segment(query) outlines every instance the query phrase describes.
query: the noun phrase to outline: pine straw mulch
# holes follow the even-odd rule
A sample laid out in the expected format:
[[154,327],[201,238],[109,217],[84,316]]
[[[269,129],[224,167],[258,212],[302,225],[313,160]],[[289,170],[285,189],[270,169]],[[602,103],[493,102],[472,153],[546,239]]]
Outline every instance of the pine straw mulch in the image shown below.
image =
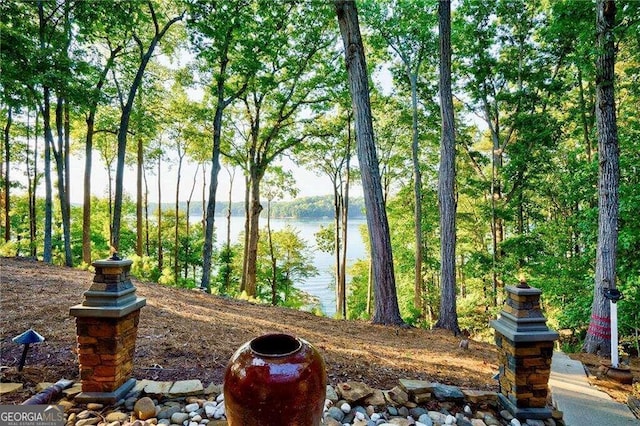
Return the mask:
[[[211,382],[222,383],[226,363],[236,349],[245,342],[264,333],[277,332],[291,333],[312,343],[325,358],[329,382],[335,384],[348,380],[361,381],[380,389],[390,389],[396,385],[399,378],[421,379],[456,385],[464,388],[497,390],[496,381],[491,377],[497,372],[497,357],[495,347],[490,344],[472,341],[467,351],[458,347],[460,340],[448,332],[374,325],[368,322],[335,320],[285,308],[261,305],[204,294],[200,292],[135,281],[138,295],[147,298],[147,305],[141,311],[133,374],[134,378],[166,381],[192,379],[200,379],[205,386]],[[69,316],[69,308],[83,301],[82,293],[92,284],[92,272],[49,265],[29,259],[0,258],[0,345],[0,364],[3,368],[2,381],[24,382],[24,391],[2,396],[3,403],[19,402],[31,396],[38,382],[54,382],[62,378],[78,380],[78,365],[75,351],[75,319]],[[46,338],[45,342],[31,346],[24,369],[20,374],[15,370],[23,349],[10,340],[31,327]]]
[[[133,374],[134,378],[164,381],[199,379],[205,384],[222,382],[227,361],[240,345],[259,335],[272,332],[285,332],[304,338],[318,348],[326,362],[329,381],[333,385],[348,380],[361,381],[381,390],[395,387],[399,378],[420,379],[455,385],[464,388],[496,391],[497,353],[494,345],[472,340],[467,351],[459,347],[460,339],[445,331],[375,325],[368,322],[336,320],[290,309],[257,304],[204,294],[200,292],[135,281],[138,295],[147,298],[147,305],[141,311]],[[75,350],[75,319],[69,316],[69,308],[83,301],[82,293],[91,285],[93,273],[77,269],[54,266],[24,258],[0,258],[0,382],[23,382],[24,390],[2,396],[0,403],[18,403],[33,395],[37,382],[54,382],[62,378],[78,380],[78,365]],[[572,354],[573,358],[580,359],[591,372],[591,382],[622,402],[626,402],[633,388],[615,384],[605,378],[598,379],[597,369],[604,359],[584,354]],[[44,336],[45,342],[31,346],[23,372],[16,372],[23,348],[10,340],[31,327]],[[637,383],[640,379],[640,363],[633,357],[631,367]]]

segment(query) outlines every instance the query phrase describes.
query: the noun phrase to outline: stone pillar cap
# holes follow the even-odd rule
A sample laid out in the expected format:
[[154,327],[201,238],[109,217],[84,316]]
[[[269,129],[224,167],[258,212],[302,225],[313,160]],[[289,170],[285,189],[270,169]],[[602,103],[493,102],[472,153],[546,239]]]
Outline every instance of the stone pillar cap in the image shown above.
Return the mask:
[[130,259],[117,259],[110,258],[106,259],[93,261],[92,265],[97,268],[112,267],[124,267],[132,265],[133,261]]

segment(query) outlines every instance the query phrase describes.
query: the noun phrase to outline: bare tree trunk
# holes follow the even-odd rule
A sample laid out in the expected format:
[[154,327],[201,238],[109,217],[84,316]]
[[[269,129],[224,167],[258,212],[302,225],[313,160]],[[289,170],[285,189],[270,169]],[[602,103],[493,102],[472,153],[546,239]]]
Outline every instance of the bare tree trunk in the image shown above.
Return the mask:
[[56,127],[58,143],[58,147],[53,149],[54,158],[56,163],[58,196],[60,207],[62,220],[65,257],[65,265],[71,267],[73,265],[70,242],[70,217],[69,204],[67,200],[68,195],[68,184],[66,180],[65,165],[67,161],[64,157],[67,151],[65,139],[64,108],[65,99],[58,97],[56,111]]
[[263,177],[253,167],[250,171],[250,196],[249,223],[249,234],[247,252],[247,258],[245,274],[246,277],[245,290],[248,296],[255,296],[257,291],[256,272],[257,274],[257,257],[259,237],[259,220],[260,214],[263,208],[260,202],[260,181]]
[[336,183],[334,183],[334,192],[333,196],[334,200],[334,225],[335,229],[334,238],[335,273],[336,287],[335,286],[336,307],[336,315],[346,320],[346,311],[342,310],[343,304],[343,300],[345,297],[342,278],[341,280],[341,239],[342,235],[340,231],[341,229],[341,214],[342,210],[341,205],[341,198],[339,194],[340,189],[338,187]]
[[615,49],[613,29],[615,25],[616,5],[614,0],[596,0],[596,21],[598,53],[596,61],[596,121],[598,132],[599,175],[598,180],[598,237],[596,259],[594,294],[589,327],[583,347],[584,352],[591,353],[609,354],[611,350],[611,340],[610,303],[604,296],[604,289],[616,287],[616,256],[618,235],[619,187],[620,172],[614,85]]
[[399,311],[395,281],[393,259],[388,222],[384,202],[378,160],[375,146],[371,112],[367,69],[355,2],[344,0],[334,0],[345,52],[345,57],[355,121],[355,130],[365,203],[368,228],[370,238],[374,277],[375,309],[372,322],[382,324],[404,324]]
[[97,109],[99,96],[107,76],[112,67],[117,54],[122,49],[121,45],[112,50],[105,66],[102,71],[93,93],[93,97],[89,109],[89,113],[86,119],[87,127],[87,132],[85,142],[85,166],[84,177],[83,200],[83,219],[82,250],[83,262],[89,265],[92,261],[91,234],[91,186],[92,164],[93,142],[95,127],[95,117]]
[[232,195],[233,184],[234,180],[235,172],[229,171],[230,182],[228,196],[228,203],[226,217],[227,222],[226,225],[226,244],[225,242],[226,254],[225,261],[226,263],[225,268],[225,272],[223,281],[224,285],[224,291],[227,292],[230,286],[232,260],[231,255],[231,225]]
[[145,252],[147,256],[150,256],[150,244],[149,221],[149,207],[148,200],[149,188],[145,170],[143,170],[143,177],[145,190],[144,195],[144,201],[145,231],[145,248],[146,246]]
[[177,16],[173,18],[169,21],[160,29],[157,21],[155,12],[151,3],[148,3],[150,8],[150,12],[154,22],[155,33],[148,47],[144,53],[140,39],[136,37],[140,49],[141,57],[141,61],[131,86],[129,92],[126,104],[122,105],[122,109],[119,128],[118,129],[118,142],[116,176],[116,188],[113,225],[112,245],[116,250],[120,250],[120,232],[123,197],[123,184],[127,136],[131,113],[134,101],[137,91],[141,84],[146,67],[152,56],[157,45],[168,30],[173,24],[182,19],[183,15]]
[[[192,251],[192,245],[190,237],[190,207],[195,189],[196,185],[197,177],[199,170],[200,164],[198,164],[194,173],[193,183],[190,192],[189,196],[186,202],[186,233],[188,244],[186,248],[187,252],[186,257],[188,260]],[[186,280],[188,277],[188,262],[185,262],[184,267],[184,279]]]
[[341,214],[342,218],[342,256],[340,268],[340,278],[345,294],[343,301],[343,309],[346,317],[347,313],[346,292],[346,271],[347,255],[348,233],[349,196],[350,176],[351,143],[351,122],[352,114],[349,110],[347,125],[347,138],[346,157],[345,172],[344,193],[342,199],[342,210]]
[[142,137],[138,136],[137,140],[136,171],[136,254],[142,257],[143,253],[143,216],[142,207],[143,201],[142,186],[143,172],[144,158]]
[[415,249],[414,282],[414,307],[423,315],[423,305],[422,295],[424,283],[422,267],[423,261],[422,213],[422,182],[419,158],[418,108],[417,99],[417,75],[411,73],[407,67],[411,85],[412,115],[412,131],[413,135],[412,144],[412,153],[414,184],[414,227]]
[[177,173],[176,191],[175,212],[174,245],[174,263],[173,267],[174,271],[174,281],[175,285],[178,285],[180,275],[180,271],[178,258],[179,250],[179,196],[180,190],[181,172],[182,168],[183,160],[185,154],[178,147],[178,153],[179,159]]
[[157,262],[159,273],[162,274],[164,265],[164,257],[162,235],[162,192],[161,169],[161,156],[159,156],[158,161],[158,206],[157,210],[158,214],[158,224],[157,237],[158,257]]
[[439,318],[434,327],[442,328],[452,331],[457,335],[460,331],[458,323],[456,305],[456,273],[455,269],[456,223],[455,166],[455,132],[453,102],[451,83],[451,33],[450,0],[439,0],[440,63],[440,103],[442,124],[439,177],[440,234],[441,244],[440,250],[441,264],[441,293]]
[[5,159],[4,182],[4,224],[4,238],[5,242],[10,241],[10,230],[11,226],[10,219],[10,160],[11,156],[10,145],[10,130],[12,123],[12,108],[9,104],[7,120],[4,130],[4,151]]
[[245,215],[244,232],[243,255],[243,271],[241,279],[240,292],[246,291],[246,284],[247,278],[246,274],[248,258],[249,237],[250,231],[250,177],[246,176],[245,179],[245,197],[244,201]]
[[[37,232],[37,220],[36,197],[36,189],[39,181],[37,168],[38,160],[38,111],[36,108],[35,117],[34,148],[33,155],[33,170],[32,174],[33,178],[28,177],[29,218],[30,240],[30,256],[35,258],[37,254],[36,236]],[[30,177],[32,173],[28,173]]]
[[269,250],[271,265],[271,271],[272,303],[273,307],[277,305],[277,260],[274,251],[271,226],[271,199],[267,199],[267,230],[268,238]]

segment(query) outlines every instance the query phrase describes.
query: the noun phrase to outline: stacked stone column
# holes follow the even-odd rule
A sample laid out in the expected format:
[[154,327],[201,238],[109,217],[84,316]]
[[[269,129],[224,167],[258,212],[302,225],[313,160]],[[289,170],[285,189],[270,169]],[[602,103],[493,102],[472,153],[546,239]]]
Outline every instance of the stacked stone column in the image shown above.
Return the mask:
[[137,297],[129,273],[132,261],[114,258],[94,262],[95,274],[92,286],[84,293],[85,301],[70,308],[70,315],[76,317],[77,344],[82,392],[76,399],[83,401],[91,401],[114,402],[124,396],[136,382],[129,377],[132,371],[140,310],[146,303],[146,299]]
[[495,331],[495,342],[498,347],[500,392],[498,396],[502,405],[516,417],[522,419],[546,419],[551,417],[551,410],[547,404],[549,380],[554,341],[558,338],[558,333],[548,328],[540,307],[540,290],[530,287],[523,282],[519,285],[506,287],[507,297],[499,318],[490,322]]

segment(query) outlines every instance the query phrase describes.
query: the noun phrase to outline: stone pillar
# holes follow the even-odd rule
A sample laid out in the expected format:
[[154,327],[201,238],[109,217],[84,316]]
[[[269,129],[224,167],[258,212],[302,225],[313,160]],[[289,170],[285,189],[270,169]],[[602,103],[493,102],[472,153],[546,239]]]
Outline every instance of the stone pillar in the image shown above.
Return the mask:
[[135,379],[129,378],[133,368],[133,360],[140,310],[146,303],[146,299],[137,297],[135,293],[136,289],[130,279],[129,272],[133,262],[129,260],[122,260],[114,256],[110,259],[93,262],[95,273],[93,284],[84,294],[85,300],[81,303],[70,308],[70,315],[76,317],[77,344],[82,392],[75,399],[84,402],[100,402],[113,403],[125,396],[135,383]]
[[507,297],[503,308],[498,319],[491,321],[491,327],[495,329],[495,342],[498,347],[500,392],[498,396],[501,405],[519,419],[551,419],[552,411],[547,404],[548,386],[554,342],[558,337],[558,333],[548,328],[540,307],[541,290],[527,286],[526,282],[522,282],[517,286],[506,286]]

